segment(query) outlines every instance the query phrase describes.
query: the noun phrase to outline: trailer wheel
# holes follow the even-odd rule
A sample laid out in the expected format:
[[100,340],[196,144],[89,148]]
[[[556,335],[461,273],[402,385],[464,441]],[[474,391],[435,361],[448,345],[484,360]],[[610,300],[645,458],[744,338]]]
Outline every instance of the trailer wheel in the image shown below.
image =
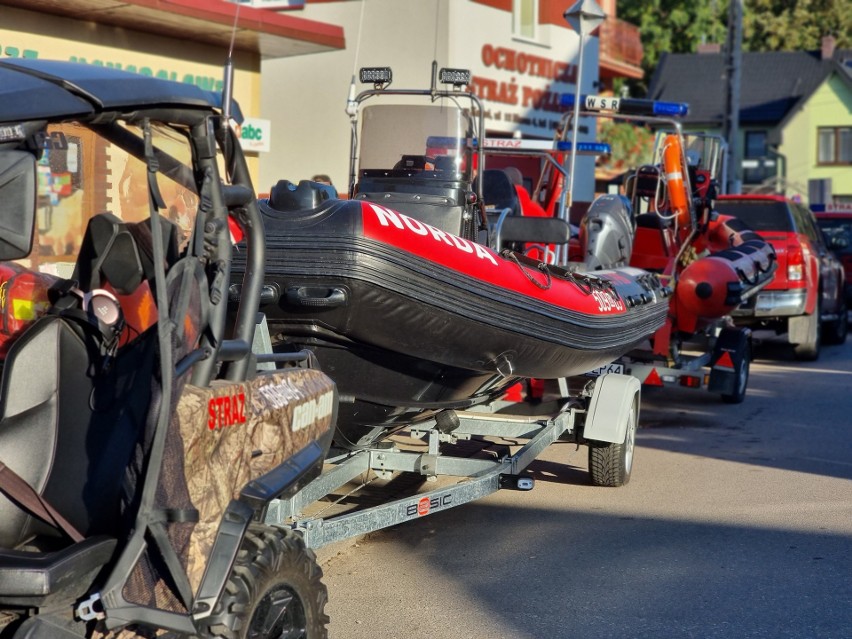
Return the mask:
[[300,536],[294,531],[253,524],[247,532],[222,595],[212,614],[204,623],[207,633],[201,636],[228,639],[327,639],[328,616],[323,612],[327,601],[327,589],[321,581],[322,573],[312,550],[306,548]]
[[628,483],[631,475],[634,453],[637,422],[638,401],[634,398],[633,404],[627,414],[627,422],[624,442],[619,443],[589,442],[589,471],[592,484],[599,486],[615,487],[622,486]]
[[722,393],[721,398],[725,403],[736,404],[744,402],[749,378],[750,368],[751,351],[749,341],[745,340],[743,343],[741,352],[736,365],[735,373],[736,379],[734,389],[732,393]]

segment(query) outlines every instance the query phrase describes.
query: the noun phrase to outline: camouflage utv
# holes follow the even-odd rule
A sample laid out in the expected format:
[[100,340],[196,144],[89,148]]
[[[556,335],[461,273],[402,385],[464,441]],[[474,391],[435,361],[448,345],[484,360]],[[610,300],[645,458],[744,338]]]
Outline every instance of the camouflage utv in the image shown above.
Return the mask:
[[[320,472],[337,416],[335,385],[297,353],[271,372],[260,373],[251,349],[263,276],[264,238],[246,165],[233,130],[221,97],[191,86],[84,65],[34,60],[3,60],[0,73],[0,264],[15,264],[0,281],[3,353],[0,393],[0,638],[95,637],[326,637],[325,591],[314,555],[293,531],[263,524],[270,499],[291,495]],[[239,310],[229,319],[226,302],[233,233],[245,234],[247,264]]]

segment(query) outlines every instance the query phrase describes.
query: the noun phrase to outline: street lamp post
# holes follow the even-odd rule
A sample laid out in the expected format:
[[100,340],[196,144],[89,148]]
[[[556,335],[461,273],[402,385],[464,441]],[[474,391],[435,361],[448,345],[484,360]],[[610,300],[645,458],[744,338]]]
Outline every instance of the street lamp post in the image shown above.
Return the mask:
[[585,46],[585,36],[595,30],[605,20],[606,15],[599,5],[593,0],[579,0],[570,7],[563,14],[566,21],[580,35],[579,52],[575,92],[572,139],[572,146],[569,171],[566,177],[567,186],[563,193],[563,209],[566,219],[570,219],[570,211],[573,201],[574,174],[577,151],[579,117],[581,97],[581,87],[583,64],[583,57]]

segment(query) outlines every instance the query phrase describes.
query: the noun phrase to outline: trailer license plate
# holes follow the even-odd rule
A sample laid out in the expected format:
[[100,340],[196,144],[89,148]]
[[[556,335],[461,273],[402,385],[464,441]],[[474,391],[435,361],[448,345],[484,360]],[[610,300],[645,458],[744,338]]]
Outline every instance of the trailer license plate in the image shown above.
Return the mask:
[[597,377],[604,374],[614,373],[623,374],[625,369],[624,365],[619,363],[613,363],[606,365],[588,372],[584,375],[591,377]]

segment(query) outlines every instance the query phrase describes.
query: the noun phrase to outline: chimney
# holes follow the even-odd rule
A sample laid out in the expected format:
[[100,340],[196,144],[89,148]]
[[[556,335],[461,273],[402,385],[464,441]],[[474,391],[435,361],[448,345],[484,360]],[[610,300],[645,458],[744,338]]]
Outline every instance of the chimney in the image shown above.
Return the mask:
[[697,48],[697,53],[702,54],[717,54],[721,53],[721,43],[700,43]]
[[836,45],[836,39],[831,35],[827,35],[822,38],[821,49],[821,58],[824,60],[829,60],[833,58],[834,53]]

